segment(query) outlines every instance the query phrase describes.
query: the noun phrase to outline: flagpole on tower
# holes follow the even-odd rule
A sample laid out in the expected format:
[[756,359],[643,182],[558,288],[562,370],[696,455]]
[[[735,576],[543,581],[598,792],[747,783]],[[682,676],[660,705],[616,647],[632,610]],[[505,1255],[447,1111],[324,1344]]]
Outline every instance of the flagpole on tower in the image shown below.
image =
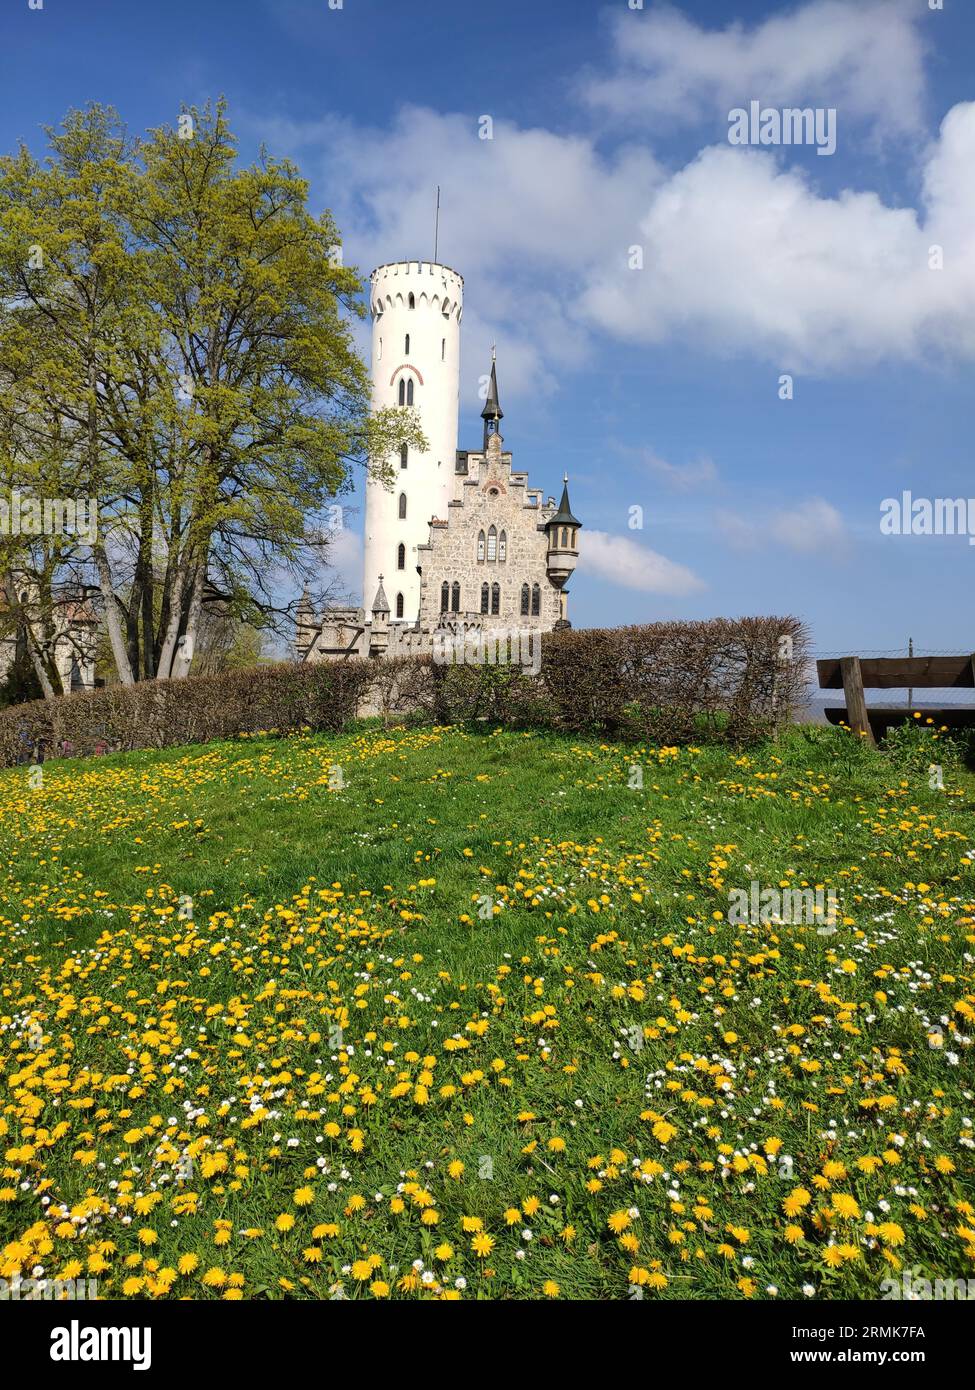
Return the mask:
[[440,187],[438,184],[437,189],[436,216],[435,227],[435,245],[434,264],[438,264],[439,224],[440,200]]

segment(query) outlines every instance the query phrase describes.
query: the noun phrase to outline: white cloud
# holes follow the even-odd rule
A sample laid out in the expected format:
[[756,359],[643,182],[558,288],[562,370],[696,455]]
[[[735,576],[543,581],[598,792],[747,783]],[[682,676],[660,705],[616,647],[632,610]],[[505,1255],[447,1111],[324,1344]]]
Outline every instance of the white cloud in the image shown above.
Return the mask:
[[[969,174],[975,159],[975,103],[957,105],[947,116],[925,167],[922,210],[887,207],[875,193],[843,191],[836,197],[819,196],[802,173],[780,167],[769,154],[727,147],[708,148],[652,195],[637,240],[647,248],[643,271],[604,266],[589,283],[582,308],[602,330],[642,343],[678,338],[725,353],[742,352],[774,362],[782,368],[821,371],[867,368],[885,360],[915,360],[928,356],[971,357],[975,351],[975,186]],[[930,249],[943,246],[944,270],[930,269]]]
[[647,469],[670,489],[676,492],[688,492],[717,482],[717,470],[713,460],[705,456],[684,464],[674,464],[662,458],[650,448],[641,452],[641,460]]
[[[346,259],[365,271],[386,260],[432,256],[436,186],[441,185],[440,257],[466,276],[462,402],[473,404],[492,341],[498,344],[503,399],[558,392],[561,377],[596,362],[607,337],[636,345],[671,343],[768,362],[778,372],[866,371],[880,363],[975,357],[975,103],[953,107],[931,145],[909,143],[910,160],[922,153],[919,206],[890,206],[871,190],[823,192],[802,169],[787,163],[790,151],[730,147],[723,138],[668,173],[648,146],[630,143],[605,152],[596,132],[567,134],[495,120],[492,140],[478,139],[478,117],[405,106],[387,127],[363,127],[333,114],[305,124],[285,119],[244,119],[275,153],[292,153],[312,183],[313,198],[330,205],[345,236]],[[635,81],[645,108],[738,104],[754,92],[764,101],[812,102],[819,83],[835,103],[890,131],[915,129],[923,86],[917,5],[906,0],[815,0],[754,27],[708,31],[668,9],[620,14],[614,28],[619,49],[613,82]],[[644,269],[628,269],[628,248],[643,247]],[[933,244],[944,249],[944,270],[928,268]],[[590,85],[589,95],[609,101],[615,88]],[[813,160],[810,165],[821,180],[832,160]]]
[[702,590],[706,586],[690,569],[636,543],[627,537],[611,535],[600,530],[585,530],[580,552],[579,569],[621,586],[643,592],[680,596]]
[[849,535],[845,522],[837,509],[823,498],[813,497],[790,508],[776,510],[763,517],[747,516],[728,511],[718,513],[716,519],[718,527],[733,548],[742,551],[755,551],[776,546],[802,554],[821,555],[842,553],[848,547]]
[[[334,533],[328,551],[328,562],[332,572],[332,599],[337,602],[340,594],[360,595],[363,569],[363,554],[362,539],[358,531],[346,526]],[[370,603],[373,596],[369,595]]]
[[388,128],[362,127],[333,115],[307,124],[282,118],[245,117],[242,124],[277,154],[292,153],[321,200],[329,205],[345,238],[345,259],[365,272],[388,260],[433,258],[436,185],[441,187],[439,258],[465,276],[464,345],[462,399],[474,396],[493,342],[497,342],[503,399],[557,391],[560,374],[584,366],[591,352],[591,326],[576,311],[576,299],[597,270],[622,253],[646,208],[647,195],[662,175],[649,149],[623,148],[606,158],[589,139],[495,121],[492,140],[479,140],[477,117],[404,106]]
[[610,73],[589,79],[583,86],[584,97],[595,107],[630,121],[642,115],[680,125],[711,118],[719,120],[733,107],[746,107],[753,98],[771,106],[830,106],[838,109],[840,123],[870,121],[884,134],[908,133],[919,126],[924,89],[923,48],[917,23],[925,12],[918,0],[816,0],[782,14],[775,14],[750,28],[736,20],[722,29],[705,29],[671,7],[618,13],[612,26],[616,62]]

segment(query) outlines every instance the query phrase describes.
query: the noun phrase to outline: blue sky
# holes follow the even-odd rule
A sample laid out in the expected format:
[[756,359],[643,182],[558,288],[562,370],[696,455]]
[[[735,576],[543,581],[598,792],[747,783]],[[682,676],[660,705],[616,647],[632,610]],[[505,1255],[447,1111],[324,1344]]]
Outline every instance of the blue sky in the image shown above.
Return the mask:
[[[114,104],[133,130],[175,120],[181,105],[225,94],[244,159],[264,140],[273,153],[293,155],[310,181],[313,207],[333,209],[345,234],[346,260],[366,272],[379,261],[431,256],[435,185],[442,185],[440,257],[466,277],[460,446],[479,441],[477,382],[496,339],[506,444],[537,485],[552,493],[567,470],[585,545],[569,606],[576,626],[778,611],[806,619],[821,650],[919,648],[971,650],[975,548],[962,536],[881,536],[880,505],[887,496],[971,497],[975,525],[975,178],[975,4],[959,0],[811,0],[805,4],[704,0],[632,10],[626,0],[347,1],[336,11],[322,0],[90,0],[7,0],[0,18],[0,143],[42,145],[41,127],[91,99]],[[828,158],[807,147],[734,148],[728,141],[728,112],[756,100],[767,106],[835,107],[838,149]],[[342,566],[356,582],[359,514],[341,548]],[[793,375],[794,400],[779,400],[779,377]],[[943,246],[943,270],[928,268],[930,245]],[[493,140],[477,138],[482,115],[493,118]],[[631,268],[631,246],[642,247],[643,269]]]

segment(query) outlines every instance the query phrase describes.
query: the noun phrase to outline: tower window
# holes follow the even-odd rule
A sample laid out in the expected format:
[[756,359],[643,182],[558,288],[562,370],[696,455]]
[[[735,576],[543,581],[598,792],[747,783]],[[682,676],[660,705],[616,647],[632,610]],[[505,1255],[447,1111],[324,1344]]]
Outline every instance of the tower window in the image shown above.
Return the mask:
[[399,494],[398,511],[399,519],[405,520],[407,515],[407,498],[405,492]]
[[406,384],[405,379],[401,377],[398,389],[398,403],[401,407],[405,405],[405,400]]
[[487,614],[489,610],[489,586],[486,582],[481,585],[481,603],[480,610],[482,614]]
[[397,570],[405,570],[405,565],[406,553],[404,544],[400,543],[397,552]]
[[537,583],[532,586],[531,599],[531,612],[532,616],[540,616],[540,587]]
[[412,406],[414,402],[414,384],[412,376],[407,383],[406,394],[406,402],[408,406]]
[[400,453],[400,467],[403,471],[408,467],[408,446],[404,444],[401,448]]
[[451,602],[452,612],[460,612],[460,582],[454,581],[451,592],[452,604]]
[[442,341],[442,346],[441,357],[442,361],[445,361],[445,355],[446,341],[445,337]]
[[483,562],[485,558],[485,534],[483,530],[481,530],[478,535],[477,546],[477,562]]
[[497,533],[496,528],[492,525],[489,530],[487,540],[487,561],[492,562],[497,559]]
[[405,337],[405,346],[404,350],[407,355],[410,351],[410,336],[408,333]]
[[500,562],[506,562],[507,543],[506,532],[502,530],[499,537],[499,544],[498,557]]
[[396,618],[404,618],[404,597],[401,591],[396,597]]
[[383,348],[383,341],[381,335],[378,341],[378,349],[377,360],[382,360]]
[[563,527],[561,531],[561,546],[563,549],[568,547],[568,528]]
[[530,592],[528,583],[522,585],[521,594],[520,612],[522,616],[529,616]]
[[443,581],[441,588],[441,596],[440,611],[445,614],[449,608],[449,603],[450,591],[448,581]]
[[496,583],[491,586],[491,615],[499,615],[500,611],[500,585]]
[[410,310],[415,309],[415,295],[411,292],[408,297],[408,306]]

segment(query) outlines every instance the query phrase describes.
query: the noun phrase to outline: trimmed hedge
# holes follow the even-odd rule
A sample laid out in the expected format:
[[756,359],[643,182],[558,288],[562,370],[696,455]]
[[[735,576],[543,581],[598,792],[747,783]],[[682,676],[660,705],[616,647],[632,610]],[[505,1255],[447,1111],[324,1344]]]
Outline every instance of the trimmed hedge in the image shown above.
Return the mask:
[[550,633],[543,637],[538,675],[510,666],[436,663],[428,656],[373,662],[360,659],[313,665],[288,663],[219,675],[83,692],[52,701],[34,701],[0,712],[0,764],[31,762],[38,748],[44,757],[199,743],[262,731],[340,730],[361,713],[455,724],[480,719],[511,726],[606,734],[626,741],[674,744],[704,739],[743,743],[767,736],[793,718],[805,692],[808,649],[806,630],[795,618],[746,618]]
[[773,734],[778,726],[792,719],[805,696],[808,637],[803,625],[795,618],[746,618],[547,633],[542,641],[540,673],[536,678],[509,667],[462,665],[434,667],[437,692],[435,715],[439,723],[481,716],[503,724],[605,734],[628,741],[675,744],[704,739],[743,743]]

